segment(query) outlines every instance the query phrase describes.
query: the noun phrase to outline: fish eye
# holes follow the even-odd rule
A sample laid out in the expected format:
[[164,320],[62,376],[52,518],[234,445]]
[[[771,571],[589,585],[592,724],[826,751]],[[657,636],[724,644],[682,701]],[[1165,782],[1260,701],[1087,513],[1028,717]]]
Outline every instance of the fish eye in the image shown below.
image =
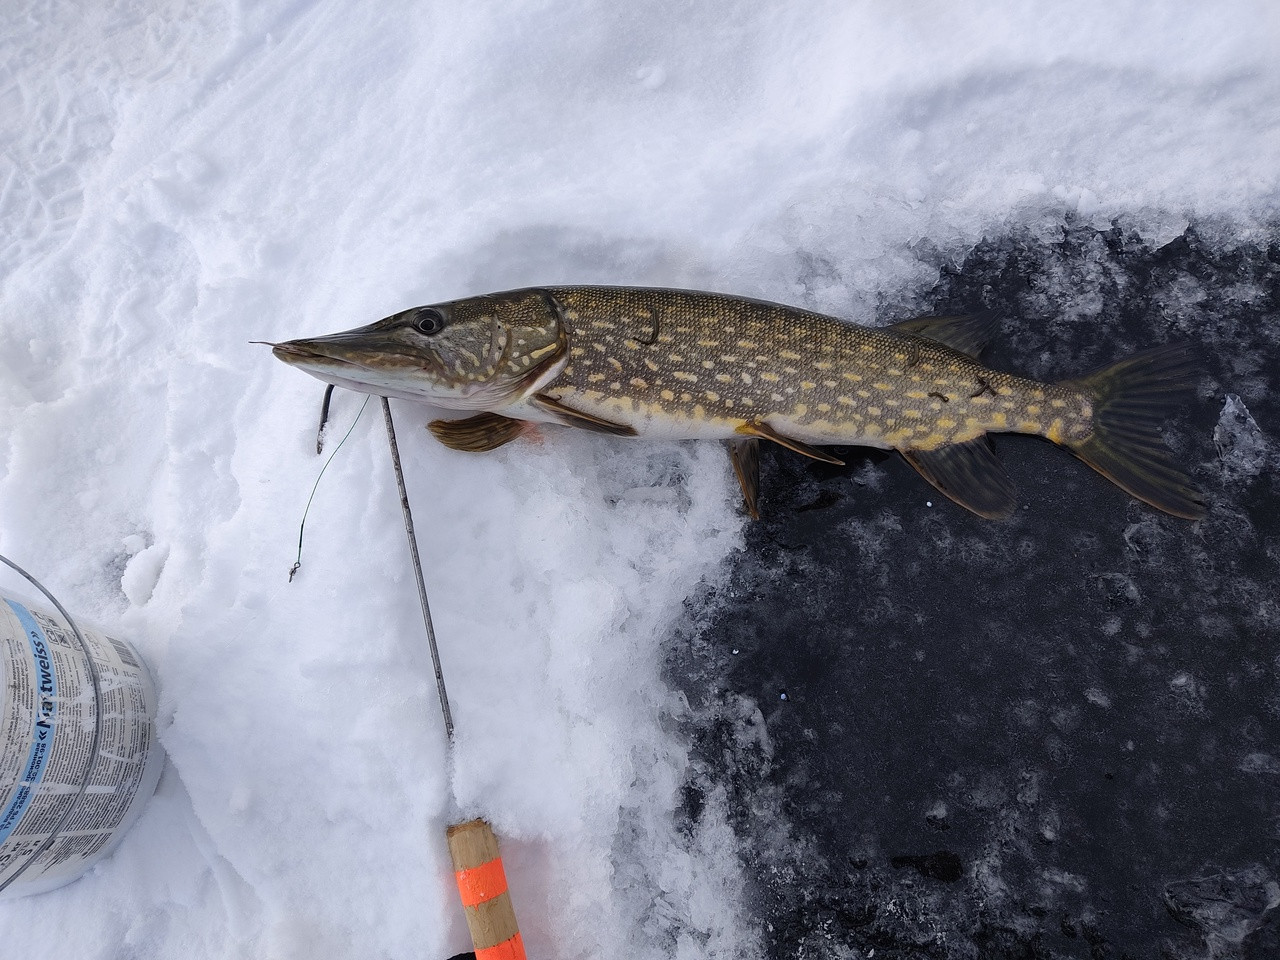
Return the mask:
[[445,319],[442,312],[433,308],[424,308],[417,311],[417,315],[412,322],[413,327],[419,332],[428,336],[438,333],[442,330],[445,324]]

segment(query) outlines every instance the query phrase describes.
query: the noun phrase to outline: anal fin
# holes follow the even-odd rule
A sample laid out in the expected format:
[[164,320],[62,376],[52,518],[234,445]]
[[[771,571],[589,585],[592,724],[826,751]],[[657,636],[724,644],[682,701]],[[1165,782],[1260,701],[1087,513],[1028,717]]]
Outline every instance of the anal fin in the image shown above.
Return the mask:
[[758,502],[759,476],[759,440],[753,437],[746,439],[729,441],[729,452],[735,473],[740,484],[746,509],[751,519],[759,519]]
[[502,416],[490,411],[459,420],[435,420],[428,423],[428,428],[438,441],[451,449],[472,452],[484,452],[492,450],[511,442],[527,431],[530,426],[527,422]]
[[572,409],[559,401],[544,394],[536,394],[530,398],[530,402],[541,409],[556,416],[564,424],[603,433],[619,436],[636,436],[636,430],[631,426],[612,422],[581,411]]
[[1012,482],[993,451],[986,434],[969,441],[946,445],[933,450],[910,450],[900,451],[905,459],[927,480],[942,493],[965,508],[985,518],[996,519],[1007,517],[1015,507],[1016,492]]
[[783,435],[767,424],[759,421],[750,421],[736,428],[737,433],[752,437],[757,437],[771,441],[807,457],[827,463],[839,466],[845,466],[843,461],[801,441]]

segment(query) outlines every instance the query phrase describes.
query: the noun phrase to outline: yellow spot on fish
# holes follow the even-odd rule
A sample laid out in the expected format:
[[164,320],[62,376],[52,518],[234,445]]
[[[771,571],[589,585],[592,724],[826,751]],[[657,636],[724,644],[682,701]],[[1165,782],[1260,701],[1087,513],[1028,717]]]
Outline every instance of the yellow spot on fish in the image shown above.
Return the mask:
[[610,356],[609,361],[610,366],[617,372],[621,372],[623,368],[621,362],[616,359]]
[[847,372],[843,372],[842,377],[848,381],[856,383],[861,382],[863,378],[858,374]]
[[1036,388],[1031,391],[1031,396],[1036,400],[1043,400],[1045,397],[1044,390]]
[[696,375],[685,371],[673,371],[672,376],[679,380],[689,382],[697,382],[698,378]]
[[758,344],[752,341],[746,340],[737,340],[736,347],[747,350],[753,350],[758,348]]
[[726,354],[728,355],[721,355],[720,360],[727,363],[732,364],[738,363],[740,358],[736,355]]
[[808,412],[808,405],[801,403],[795,405],[793,409],[793,416],[805,416]]
[[870,344],[862,344],[860,348],[861,352],[869,354],[874,352],[874,347]]
[[1063,422],[1061,418],[1055,418],[1048,428],[1045,432],[1045,436],[1055,443],[1061,443],[1063,439]]
[[776,403],[781,403],[784,399],[782,395],[776,392],[771,393],[771,400]]
[[594,383],[599,382],[605,379],[605,375],[602,373],[593,373],[588,376],[588,382]]
[[574,358],[578,358],[585,355],[585,348],[579,347],[574,347],[570,349],[570,356]]
[[843,405],[852,406],[856,405],[854,400],[850,397],[842,395],[837,398],[837,402]]
[[663,389],[660,393],[661,399],[668,401],[674,401],[675,397],[674,393],[669,389]]
[[1019,424],[1019,431],[1026,433],[1037,433],[1041,432],[1041,426],[1037,421],[1025,420]]
[[610,389],[616,392],[620,392],[622,388],[621,381],[615,381],[610,384]]
[[913,390],[906,392],[905,396],[911,399],[923,399],[928,395],[922,391]]
[[878,390],[883,391],[889,391],[893,389],[891,385],[887,383],[878,381],[878,382],[873,383],[873,387]]
[[798,361],[802,359],[801,355],[791,350],[782,350],[778,352],[778,356],[786,360]]
[[698,346],[706,348],[715,347],[719,346],[719,341],[707,338],[704,338],[697,341]]
[[878,406],[870,406],[867,411],[871,416],[880,416],[882,412],[882,408]]
[[685,403],[689,403],[692,399],[692,394],[688,392],[682,392],[680,396],[681,402]]
[[1064,400],[1060,398],[1055,398],[1051,400],[1051,405],[1056,408],[1062,408],[1066,405]]
[[716,381],[722,383],[729,383],[732,379],[729,375],[725,374],[717,374],[715,377]]
[[811,381],[802,381],[800,385],[804,390],[812,390],[816,388],[816,384]]
[[816,406],[819,412],[824,413],[830,412],[831,408],[830,404],[826,403],[820,403]]
[[704,391],[704,395],[709,401],[716,402],[720,400],[720,395],[712,391]]
[[638,389],[648,389],[648,383],[643,379],[638,377],[634,377],[630,380],[630,384]]
[[829,361],[819,361],[814,364],[815,369],[826,371],[833,369],[834,364]]
[[712,369],[715,365],[714,361],[710,360],[702,360],[702,366],[707,369]]
[[1029,404],[1026,408],[1027,413],[1033,415],[1037,415],[1041,412],[1041,408],[1039,404]]
[[644,362],[646,366],[650,371],[657,372],[659,368],[657,364],[652,360],[648,358],[645,358]]
[[762,379],[768,382],[778,382],[780,378],[778,374],[767,371],[763,371],[758,374]]
[[1007,427],[1007,415],[1001,411],[993,414],[991,419],[993,424],[998,427]]
[[868,390],[860,389],[856,391],[858,396],[865,399],[870,397],[872,395]]
[[670,360],[677,363],[683,362],[684,358],[683,354],[676,353],[672,353],[668,356]]

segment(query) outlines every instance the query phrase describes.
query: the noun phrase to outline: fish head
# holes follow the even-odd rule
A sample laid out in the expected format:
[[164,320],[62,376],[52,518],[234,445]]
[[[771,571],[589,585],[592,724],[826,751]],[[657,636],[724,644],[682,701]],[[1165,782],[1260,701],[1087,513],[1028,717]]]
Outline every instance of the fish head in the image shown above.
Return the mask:
[[365,393],[424,401],[452,409],[489,410],[499,408],[532,393],[559,371],[566,359],[567,336],[558,304],[547,290],[521,290],[407,309],[368,325],[332,335],[272,344],[274,356],[328,383]]

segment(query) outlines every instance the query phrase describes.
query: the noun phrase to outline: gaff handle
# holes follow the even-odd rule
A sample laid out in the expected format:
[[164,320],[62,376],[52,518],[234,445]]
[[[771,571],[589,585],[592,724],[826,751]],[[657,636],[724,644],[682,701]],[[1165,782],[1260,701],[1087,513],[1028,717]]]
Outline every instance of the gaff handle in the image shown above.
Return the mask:
[[446,833],[458,888],[477,960],[527,960],[510,897],[496,837],[486,821],[478,819],[451,826]]

